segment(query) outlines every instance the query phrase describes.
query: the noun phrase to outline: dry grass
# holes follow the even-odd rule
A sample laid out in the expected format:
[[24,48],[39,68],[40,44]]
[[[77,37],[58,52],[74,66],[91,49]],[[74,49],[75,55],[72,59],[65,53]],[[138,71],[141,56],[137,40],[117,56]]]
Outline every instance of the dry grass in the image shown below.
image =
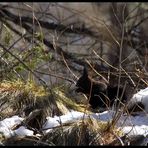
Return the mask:
[[122,132],[117,129],[113,129],[109,131],[106,130],[108,126],[108,123],[106,122],[99,121],[95,119],[90,119],[90,118],[88,119],[80,120],[74,123],[67,125],[62,125],[59,127],[52,130],[44,136],[42,140],[49,144],[67,146],[80,146],[100,145],[107,145],[113,141],[117,136],[121,136],[122,134]]
[[[122,132],[117,129],[113,127],[107,122],[98,121],[95,119],[83,119],[73,123],[64,124],[56,128],[54,128],[47,134],[45,136],[40,133],[40,130],[43,124],[46,120],[46,116],[51,115],[53,111],[52,105],[55,106],[54,111],[54,115],[61,115],[65,114],[71,110],[75,110],[88,113],[92,112],[88,110],[87,106],[85,105],[78,104],[69,98],[65,96],[65,94],[58,87],[52,88],[52,95],[48,92],[41,86],[39,86],[33,83],[29,82],[25,84],[24,82],[19,80],[15,81],[4,81],[0,84],[1,104],[1,108],[4,108],[1,111],[1,119],[20,113],[25,112],[26,116],[23,122],[28,128],[34,130],[42,135],[39,139],[35,141],[33,140],[32,144],[37,145],[41,144],[42,145],[46,144],[51,145],[107,145],[113,141],[117,137],[122,135]],[[21,137],[16,137],[15,140],[11,139],[6,139],[2,140],[7,144],[11,141],[12,145],[19,142]],[[26,138],[25,137],[23,145],[26,144],[26,145],[31,144],[30,142],[26,142]],[[51,97],[55,99],[56,104],[52,104]],[[27,108],[31,104],[32,108],[31,110]],[[7,109],[4,107],[7,106]],[[16,143],[14,141],[18,141]],[[22,140],[23,142],[23,137]]]
[[[11,116],[20,112],[22,113],[24,111],[27,116],[30,112],[36,109],[40,109],[45,108],[43,109],[48,110],[47,115],[51,115],[52,116],[57,115],[61,115],[65,114],[71,110],[75,110],[82,111],[82,113],[85,109],[85,105],[78,104],[71,99],[65,96],[62,90],[58,87],[52,88],[50,92],[44,89],[44,87],[38,85],[33,82],[28,82],[26,83],[18,79],[19,80],[13,81],[4,81],[0,83],[1,112],[1,118]],[[51,113],[55,112],[54,113],[54,114]]]

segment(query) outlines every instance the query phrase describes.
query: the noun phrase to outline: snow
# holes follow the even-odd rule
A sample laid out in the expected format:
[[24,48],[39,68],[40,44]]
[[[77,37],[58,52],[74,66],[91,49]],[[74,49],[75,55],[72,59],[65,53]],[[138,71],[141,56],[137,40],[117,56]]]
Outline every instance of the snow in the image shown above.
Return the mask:
[[[43,128],[42,128],[45,133],[49,132],[54,127],[60,126],[62,122],[62,124],[71,122],[75,122],[79,120],[80,119],[87,118],[89,117],[94,118],[100,121],[111,121],[115,113],[115,111],[111,110],[105,111],[101,113],[93,113],[87,114],[80,112],[72,110],[70,112],[65,115],[52,117],[47,117],[47,121],[46,122],[43,126]],[[135,116],[127,115],[122,114],[116,124],[117,127],[121,128],[124,133],[128,133],[130,135],[144,135],[145,137],[148,136],[148,116],[146,113],[142,112]],[[4,119],[3,121],[0,121],[0,132],[2,132],[6,138],[14,135],[26,136],[25,135],[29,136],[33,136],[34,134],[35,133],[31,130],[30,130],[23,126],[21,126],[17,129],[13,130],[12,128],[17,125],[21,123],[24,119],[18,116],[12,116],[12,117]],[[146,108],[144,109],[148,111],[148,88],[145,89],[140,91],[134,95],[132,99],[135,101],[140,101],[146,104],[144,104]],[[147,141],[148,143],[148,138]]]
[[121,128],[124,133],[129,133],[129,135],[144,135],[146,137],[148,133],[148,126],[147,125],[143,125],[139,126],[135,125],[136,126],[128,126]]
[[14,128],[15,126],[20,124],[24,119],[18,116],[12,116],[12,117],[4,119],[3,121],[0,121],[0,132],[4,134],[4,136],[8,138],[15,135],[25,136],[25,135],[29,136],[33,136],[33,131],[30,130],[25,128],[25,127],[22,126],[15,130],[12,130],[13,126]]
[[148,113],[148,87],[146,88],[141,90],[135,94],[133,96],[131,100],[132,103],[139,102],[140,102],[144,105],[146,113],[147,111]]
[[[71,110],[68,114],[60,116],[51,117],[47,117],[47,121],[46,122],[43,126],[43,131],[46,133],[50,131],[54,127],[60,126],[60,125],[65,123],[74,122],[80,119],[91,117],[102,121],[109,121],[112,119],[115,112],[111,110],[105,111],[101,113],[84,114],[84,113]],[[148,134],[148,117],[146,114],[142,114],[142,113],[136,116],[130,116],[122,115],[116,124],[117,127],[121,128],[124,133],[128,133],[130,135],[142,135],[147,136]],[[0,121],[0,132],[2,132],[5,136],[6,137],[10,137],[16,135],[23,136],[27,135],[28,136],[33,136],[34,134],[32,130],[30,130],[23,126],[21,126],[17,129],[13,130],[11,129],[16,125],[20,124],[23,120],[23,118],[16,116],[12,116],[12,117],[4,119],[3,121]],[[148,143],[148,140],[147,141]]]
[[114,114],[114,111],[108,110],[109,111],[105,111],[101,113],[97,113],[90,115],[96,119],[103,121],[108,121],[112,119]]
[[[140,113],[136,116],[132,116],[122,115],[116,124],[117,127],[121,128],[124,133],[128,133],[128,135],[142,135],[147,136],[148,134],[148,116],[146,114]],[[73,111],[73,110],[66,115],[65,115],[58,117],[56,116],[52,118],[47,118],[47,121],[44,126],[43,124],[43,128],[45,131],[45,133],[49,131],[49,130],[46,129],[51,129],[52,127],[59,126],[60,126],[61,122],[62,124],[74,121],[77,121],[79,119],[83,119],[84,115],[84,113],[79,112],[77,111]],[[110,110],[100,113],[86,114],[85,114],[85,118],[91,117],[102,121],[110,121],[113,117],[115,113],[114,111]]]
[[33,136],[34,132],[31,130],[30,130],[23,126],[20,127],[16,130],[14,130],[14,133],[19,136]]
[[68,114],[60,116],[55,116],[54,118],[48,117],[47,116],[47,121],[46,122],[43,126],[43,130],[46,129],[52,128],[53,127],[60,126],[62,122],[64,124],[65,123],[72,122],[83,118],[84,114],[85,116],[85,117],[89,115],[85,115],[84,113],[76,111],[72,111],[68,113]]
[[17,116],[13,116],[10,118],[6,118],[2,121],[4,122],[0,122],[0,127],[4,127],[3,126],[8,128],[12,128],[14,125],[19,124],[23,121],[23,118]]

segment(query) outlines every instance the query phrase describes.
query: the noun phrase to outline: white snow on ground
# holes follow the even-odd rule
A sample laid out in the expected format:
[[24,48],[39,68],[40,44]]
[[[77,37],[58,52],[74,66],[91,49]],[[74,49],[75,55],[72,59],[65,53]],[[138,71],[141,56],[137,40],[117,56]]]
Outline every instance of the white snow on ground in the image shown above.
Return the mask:
[[[43,127],[44,132],[49,132],[47,131],[52,130],[53,127],[60,126],[62,122],[63,123],[67,123],[77,121],[77,120],[90,117],[93,118],[103,121],[108,121],[112,119],[115,112],[111,110],[105,111],[101,113],[85,114],[81,112],[71,110],[68,114],[60,116],[51,117],[47,117],[47,120]],[[142,135],[147,136],[148,134],[148,114],[144,113],[138,113],[140,114],[135,116],[131,116],[121,115],[121,116],[116,125],[118,127],[122,129],[123,131],[124,132],[129,134],[130,135]],[[21,123],[24,119],[20,117],[16,116],[12,116],[11,118],[7,118],[2,121],[0,121],[0,132],[1,132],[7,137],[9,137],[16,134],[17,135],[25,136],[25,135],[29,136],[33,136],[34,132],[30,130],[23,126],[19,127],[18,129],[12,130],[13,127]],[[145,89],[140,91],[132,97],[135,98],[140,101],[146,103],[146,107],[148,104],[148,88]],[[147,109],[148,111],[148,106]]]
[[15,129],[14,132],[16,135],[22,136],[26,135],[27,136],[33,136],[34,132],[31,130],[30,130],[23,126],[19,127],[16,131]]
[[1,131],[4,135],[4,136],[8,138],[9,137],[16,135],[22,136],[25,135],[29,136],[33,136],[33,131],[30,130],[25,128],[25,127],[22,126],[15,130],[11,130],[14,129],[12,128],[19,124],[23,121],[23,118],[16,116],[12,116],[11,118],[7,118],[2,121],[0,121],[0,133]]
[[54,127],[61,125],[61,123],[66,123],[81,119],[82,119],[84,115],[85,115],[85,119],[88,115],[84,114],[84,113],[76,111],[72,111],[68,113],[68,114],[60,116],[55,116],[54,118],[48,117],[47,118],[47,122],[43,125],[43,129],[46,129]]
[[[129,133],[131,135],[136,135],[141,134],[146,136],[147,134],[148,136],[148,116],[141,113],[138,114],[140,115],[134,116],[130,116],[122,115],[116,124],[117,127],[121,127],[125,133]],[[59,117],[55,116],[54,118],[47,118],[47,122],[43,125],[43,129],[48,129],[53,127],[58,126],[62,123],[67,123],[71,121],[75,121],[84,117],[84,113],[79,112],[75,111],[72,111],[66,115],[61,116]],[[115,112],[110,110],[100,113],[96,113],[88,115],[89,114],[85,115],[85,118],[91,117],[102,121],[107,121],[111,120]],[[74,118],[72,117],[75,116]],[[127,130],[126,128],[127,126]],[[134,130],[131,130],[132,129]]]
[[2,121],[4,122],[0,122],[0,127],[5,127],[12,128],[14,125],[22,123],[20,122],[23,121],[23,118],[17,116],[13,116],[10,118],[6,118]]
[[[87,115],[81,112],[76,111],[72,111],[65,115],[52,117],[47,117],[47,121],[43,126],[44,133],[49,131],[52,130],[52,127],[60,126],[61,124],[77,121],[77,120],[90,117],[93,118],[103,121],[108,121],[112,119],[114,112],[114,111],[109,110],[111,111],[107,111],[100,113],[95,113]],[[144,136],[148,135],[148,116],[143,114],[140,114],[136,116],[130,116],[122,115],[120,118],[117,123],[117,127],[121,127],[121,128],[125,133],[129,133],[129,135],[144,135]],[[10,137],[14,135],[18,135],[23,136],[27,135],[28,136],[33,136],[34,132],[30,130],[23,126],[19,127],[18,129],[12,130],[12,128],[16,125],[20,124],[23,119],[23,118],[16,116],[12,116],[14,117],[4,119],[3,121],[0,121],[0,132],[2,132],[6,137]]]
[[145,106],[145,110],[148,114],[148,87],[146,88],[141,90],[135,94],[133,96],[131,100],[131,102],[143,102],[141,103]]

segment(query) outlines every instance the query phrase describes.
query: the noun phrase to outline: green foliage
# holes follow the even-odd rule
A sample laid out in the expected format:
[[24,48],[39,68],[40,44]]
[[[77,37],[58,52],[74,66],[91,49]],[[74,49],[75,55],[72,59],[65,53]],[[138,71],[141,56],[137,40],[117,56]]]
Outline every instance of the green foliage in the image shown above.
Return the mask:
[[[39,43],[41,44],[39,44],[28,50],[24,51],[22,55],[21,56],[22,58],[20,59],[25,59],[23,58],[27,57],[27,60],[23,61],[29,68],[33,70],[39,65],[42,63],[50,61],[52,58],[52,54],[50,52],[46,53],[44,48],[43,44]],[[25,67],[20,62],[15,68],[15,69],[17,72],[21,72],[25,70],[27,68]]]
[[26,63],[31,69],[33,69],[41,63],[45,61],[47,61],[51,59],[52,57],[52,55],[50,53],[46,54],[45,55],[44,49],[42,45],[43,44],[40,44],[36,46],[29,50],[31,51],[29,52],[33,52],[32,53],[30,60]]
[[42,32],[37,32],[36,31],[35,36],[39,41],[43,42],[43,37],[44,37]]
[[[16,56],[26,65],[25,67],[22,63],[21,63],[14,57],[8,53],[1,50],[2,51],[1,54],[2,54],[4,59],[8,64],[10,66],[6,68],[6,69],[8,68],[8,72],[9,72],[7,76],[10,75],[10,79],[12,76],[12,72],[13,74],[14,70],[19,74],[27,71],[26,68],[26,67],[27,66],[32,70],[36,69],[38,65],[39,66],[41,64],[49,61],[52,60],[52,53],[48,52],[43,42],[43,33],[38,32],[36,33],[35,34],[35,38],[37,38],[39,42],[30,48],[25,50],[21,51],[17,49],[11,48],[11,50],[12,54]],[[8,47],[10,46],[10,43],[12,38],[12,34],[9,28],[5,25],[3,25],[5,29],[5,33],[2,39],[3,39],[2,41],[5,46]],[[11,67],[13,68],[11,69],[10,70],[9,67]],[[15,65],[14,68],[13,65],[14,65]]]

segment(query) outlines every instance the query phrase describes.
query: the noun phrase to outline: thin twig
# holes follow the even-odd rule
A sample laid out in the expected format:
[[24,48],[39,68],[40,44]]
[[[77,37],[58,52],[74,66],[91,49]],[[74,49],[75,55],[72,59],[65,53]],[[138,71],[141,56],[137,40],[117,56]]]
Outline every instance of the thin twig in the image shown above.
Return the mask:
[[55,74],[42,72],[37,70],[33,70],[36,72],[40,74],[53,76],[57,78],[63,79],[72,83],[76,84],[77,83],[73,80],[66,77],[65,77]]

